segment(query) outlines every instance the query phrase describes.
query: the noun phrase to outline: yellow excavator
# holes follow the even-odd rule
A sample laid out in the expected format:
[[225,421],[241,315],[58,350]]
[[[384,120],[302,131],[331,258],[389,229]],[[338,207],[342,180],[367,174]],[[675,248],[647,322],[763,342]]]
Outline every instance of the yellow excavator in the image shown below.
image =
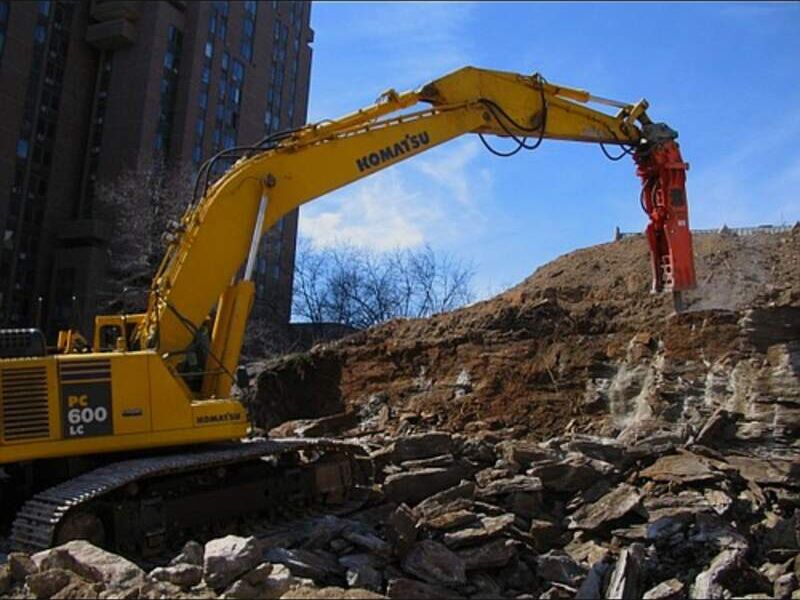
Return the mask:
[[[194,197],[173,230],[162,262],[152,282],[146,311],[141,314],[97,316],[92,345],[75,331],[61,332],[58,352],[48,355],[42,334],[33,328],[0,331],[0,488],[5,514],[12,510],[11,539],[15,547],[29,552],[80,537],[121,552],[144,554],[160,552],[216,522],[262,512],[278,515],[284,506],[342,506],[356,499],[370,483],[369,462],[358,444],[325,439],[246,439],[250,428],[245,408],[231,393],[254,292],[252,274],[259,240],[282,216],[305,203],[465,134],[476,134],[497,155],[487,135],[513,139],[517,150],[535,148],[545,139],[598,143],[611,159],[631,155],[642,183],[641,204],[651,219],[646,232],[652,256],[653,291],[679,293],[696,285],[685,191],[685,170],[673,129],[648,119],[646,100],[630,104],[594,96],[585,91],[549,83],[542,77],[465,67],[410,92],[387,91],[372,105],[345,116],[269,136],[254,145],[227,149],[210,158],[199,170]],[[236,161],[211,185],[211,174],[225,161]],[[592,108],[590,104],[614,107],[614,115]],[[617,157],[608,152],[607,145],[620,150]]]

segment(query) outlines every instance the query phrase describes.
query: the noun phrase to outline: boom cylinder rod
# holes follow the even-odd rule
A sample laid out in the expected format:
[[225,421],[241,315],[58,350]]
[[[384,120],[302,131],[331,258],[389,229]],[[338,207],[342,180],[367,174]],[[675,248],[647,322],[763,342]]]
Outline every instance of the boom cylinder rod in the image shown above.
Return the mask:
[[247,281],[252,280],[252,274],[256,259],[265,215],[268,203],[268,197],[265,191],[263,192],[260,199],[259,209],[256,220],[252,236],[250,248],[243,279]]

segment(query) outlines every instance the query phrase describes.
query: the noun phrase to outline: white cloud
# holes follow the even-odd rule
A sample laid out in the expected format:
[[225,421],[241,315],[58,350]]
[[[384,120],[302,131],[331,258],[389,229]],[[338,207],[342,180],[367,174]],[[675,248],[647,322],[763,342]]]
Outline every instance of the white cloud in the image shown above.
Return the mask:
[[300,234],[308,238],[318,247],[347,243],[379,250],[416,247],[427,243],[448,245],[462,241],[482,228],[485,220],[476,199],[487,200],[491,197],[491,179],[484,170],[474,168],[479,152],[474,139],[457,141],[430,151],[424,158],[419,157],[386,170],[315,201],[301,211]]
[[424,240],[423,224],[437,217],[435,210],[425,207],[419,192],[413,192],[395,173],[385,172],[365,181],[352,191],[334,194],[327,202],[327,207],[316,211],[312,208],[304,209],[300,221],[300,234],[309,237],[315,246],[324,247],[346,243],[367,247],[377,250],[388,250],[396,247],[405,248],[419,246]]

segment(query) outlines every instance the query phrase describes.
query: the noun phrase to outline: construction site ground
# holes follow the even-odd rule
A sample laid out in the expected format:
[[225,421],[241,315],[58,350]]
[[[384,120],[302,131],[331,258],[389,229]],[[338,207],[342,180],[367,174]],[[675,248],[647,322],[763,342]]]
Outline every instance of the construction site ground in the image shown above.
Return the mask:
[[133,562],[79,541],[31,556],[12,552],[0,570],[0,594],[18,598],[482,598],[800,598],[800,228],[773,234],[703,234],[694,239],[699,288],[685,295],[686,310],[676,315],[670,296],[650,294],[649,252],[641,235],[576,251],[543,266],[521,284],[489,300],[427,319],[393,321],[305,352],[251,364],[252,386],[244,395],[259,433],[274,436],[338,436],[363,443],[375,465],[375,483],[368,502],[350,514],[299,515],[276,524],[250,520],[208,539],[198,539],[156,565]]

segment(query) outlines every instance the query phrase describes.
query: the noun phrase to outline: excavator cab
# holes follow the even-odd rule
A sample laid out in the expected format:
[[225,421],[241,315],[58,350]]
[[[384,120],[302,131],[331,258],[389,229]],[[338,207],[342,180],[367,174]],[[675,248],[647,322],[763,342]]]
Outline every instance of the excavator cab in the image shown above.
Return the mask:
[[136,328],[144,318],[144,314],[100,315],[95,318],[95,322],[93,346],[96,352],[122,352],[134,350],[133,334]]

